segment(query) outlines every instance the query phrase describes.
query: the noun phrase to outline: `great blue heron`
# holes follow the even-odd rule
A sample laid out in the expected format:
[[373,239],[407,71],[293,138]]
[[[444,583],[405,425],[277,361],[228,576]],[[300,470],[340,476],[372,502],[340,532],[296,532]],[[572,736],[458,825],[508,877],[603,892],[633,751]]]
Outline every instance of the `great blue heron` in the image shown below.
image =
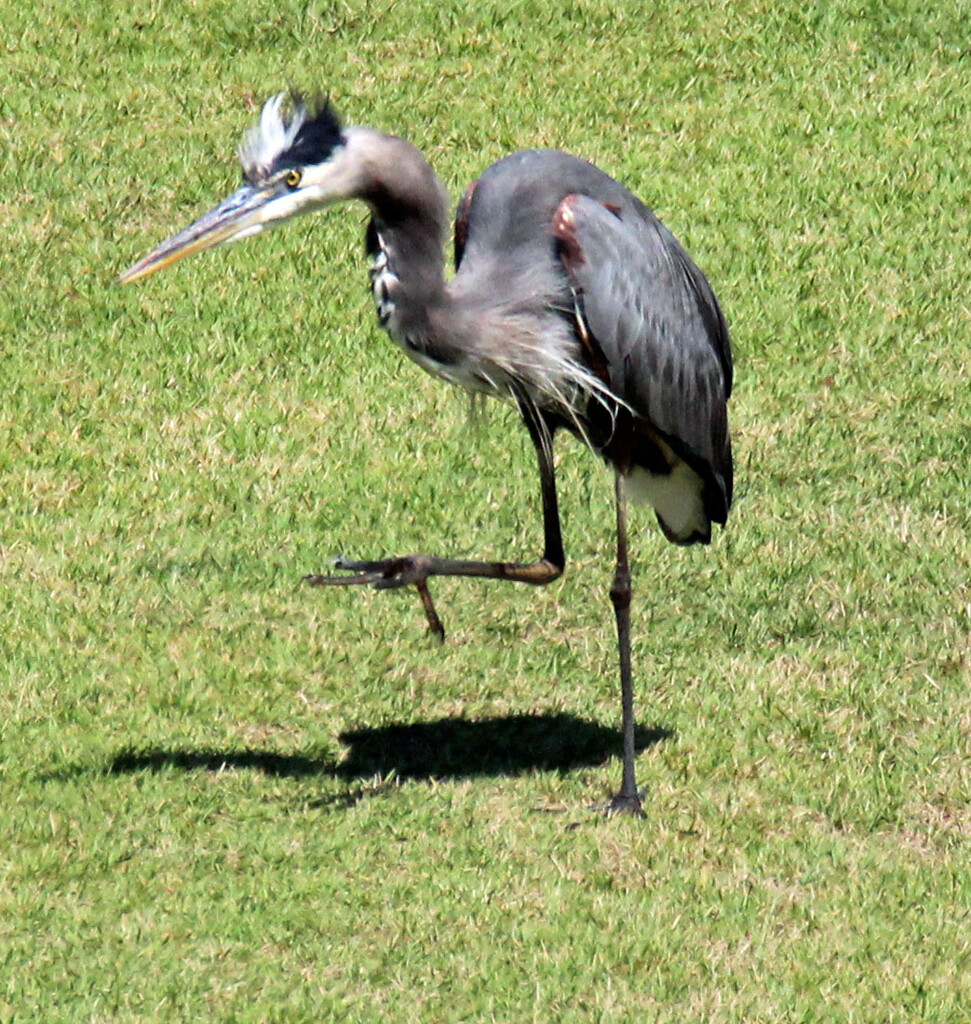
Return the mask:
[[343,127],[331,105],[281,94],[270,99],[239,148],[245,183],[235,193],[124,272],[119,281],[134,281],[192,253],[258,233],[302,213],[348,199],[362,200],[371,211],[365,239],[379,323],[416,363],[431,373],[470,390],[516,403],[538,456],[544,524],[544,556],[533,563],[472,561],[417,555],[361,562],[339,557],[334,567],[351,575],[306,577],[315,585],[370,585],[382,589],[416,585],[432,632],[445,637],[427,585],[432,576],[486,577],[541,585],[560,577],[565,565],[554,476],[553,434],[562,427],[579,437],[615,469],[617,552],[611,597],[616,616],[622,696],[623,771],[621,788],[606,809],[644,814],[635,779],[635,730],[630,655],[630,583],[624,491],[652,505],[666,539],[681,545],[710,542],[712,522],[725,524],[731,501],[733,470],[726,406],[732,383],[732,359],[726,323],[708,281],[670,232],[630,191],[591,164],[556,150],[515,152],[489,167],[466,191],[458,207],[454,237],[456,274],[446,282],[447,193],[428,163],[411,143],[364,127]]

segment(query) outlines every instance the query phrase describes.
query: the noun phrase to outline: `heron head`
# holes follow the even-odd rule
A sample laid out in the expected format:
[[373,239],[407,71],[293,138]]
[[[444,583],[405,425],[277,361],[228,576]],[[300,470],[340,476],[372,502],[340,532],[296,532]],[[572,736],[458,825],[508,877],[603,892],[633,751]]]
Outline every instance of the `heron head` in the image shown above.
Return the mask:
[[190,255],[227,242],[248,238],[296,216],[360,194],[362,186],[362,167],[348,143],[348,136],[328,101],[309,103],[299,96],[280,93],[265,102],[258,124],[248,131],[238,150],[245,184],[210,211],[161,244],[119,276],[119,283],[127,283],[148,275]]

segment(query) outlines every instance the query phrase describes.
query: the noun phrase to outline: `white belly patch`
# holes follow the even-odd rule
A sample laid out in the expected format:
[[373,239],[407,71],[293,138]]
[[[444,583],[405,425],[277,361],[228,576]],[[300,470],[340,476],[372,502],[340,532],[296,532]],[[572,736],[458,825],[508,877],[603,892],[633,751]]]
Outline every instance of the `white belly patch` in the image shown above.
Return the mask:
[[686,463],[679,461],[668,475],[656,475],[636,466],[627,477],[629,493],[634,500],[651,505],[671,535],[679,541],[688,541],[694,536],[709,537],[711,528],[702,497],[703,481]]

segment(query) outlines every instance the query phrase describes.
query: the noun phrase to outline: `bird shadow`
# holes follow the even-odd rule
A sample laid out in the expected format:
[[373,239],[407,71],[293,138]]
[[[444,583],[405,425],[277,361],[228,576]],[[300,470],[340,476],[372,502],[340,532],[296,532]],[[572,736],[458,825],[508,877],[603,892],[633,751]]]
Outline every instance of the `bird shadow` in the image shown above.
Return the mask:
[[[103,770],[112,775],[169,770],[222,772],[228,770],[254,770],[273,777],[297,779],[315,776],[336,778],[352,784],[377,777],[420,780],[458,779],[479,776],[513,776],[532,771],[567,771],[600,764],[623,751],[619,730],[566,713],[524,714],[481,719],[443,718],[430,721],[348,730],[338,736],[347,753],[339,760],[317,752],[288,754],[256,749],[157,748],[127,749],[117,754]],[[672,735],[668,729],[638,728],[634,741],[640,752]],[[365,794],[361,790],[325,802],[354,803]]]
[[[524,714],[481,719],[447,718],[409,724],[394,723],[383,727],[359,729],[342,733],[339,740],[349,748],[347,757],[339,764],[337,774],[348,780],[393,772],[402,778],[429,779],[516,775],[531,771],[564,771],[600,764],[623,751],[619,730],[566,713],[551,714]],[[641,728],[634,737],[637,750],[643,750],[670,735],[666,730]]]

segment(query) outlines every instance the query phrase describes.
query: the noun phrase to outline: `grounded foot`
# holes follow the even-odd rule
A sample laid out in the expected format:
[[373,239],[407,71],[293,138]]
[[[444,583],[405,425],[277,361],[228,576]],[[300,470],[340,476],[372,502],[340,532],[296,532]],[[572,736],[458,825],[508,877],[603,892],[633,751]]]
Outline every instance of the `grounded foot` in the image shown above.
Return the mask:
[[646,793],[645,789],[629,795],[618,793],[604,804],[594,805],[594,809],[602,812],[608,817],[622,814],[631,815],[642,819],[648,817],[643,809],[642,801]]

